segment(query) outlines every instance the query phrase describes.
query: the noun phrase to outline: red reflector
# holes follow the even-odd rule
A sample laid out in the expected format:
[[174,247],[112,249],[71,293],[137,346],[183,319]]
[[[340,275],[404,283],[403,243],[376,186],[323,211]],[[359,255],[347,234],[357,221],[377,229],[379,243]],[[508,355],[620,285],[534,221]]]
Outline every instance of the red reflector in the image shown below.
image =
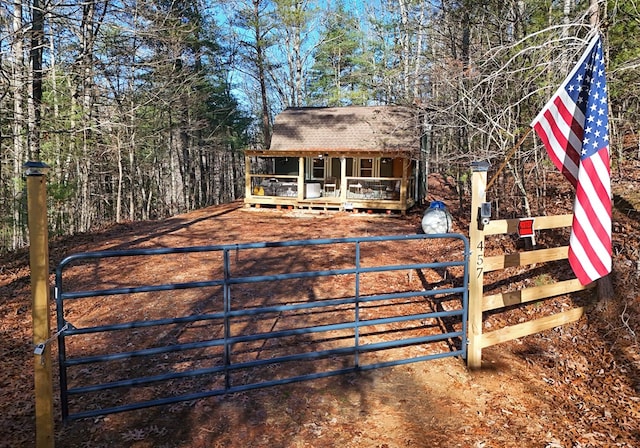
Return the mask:
[[534,236],[534,218],[528,218],[522,219],[518,222],[518,233],[519,237],[530,237]]

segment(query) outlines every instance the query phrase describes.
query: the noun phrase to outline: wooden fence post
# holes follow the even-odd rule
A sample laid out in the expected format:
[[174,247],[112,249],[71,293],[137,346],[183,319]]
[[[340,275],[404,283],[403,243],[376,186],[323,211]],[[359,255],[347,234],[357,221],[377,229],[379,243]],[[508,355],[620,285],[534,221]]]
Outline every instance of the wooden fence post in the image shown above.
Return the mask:
[[484,252],[485,236],[480,224],[479,218],[481,204],[486,201],[487,172],[489,167],[489,162],[473,162],[472,167],[472,188],[471,217],[469,233],[471,255],[469,263],[469,298],[468,321],[468,336],[469,342],[467,358],[467,366],[471,369],[480,369],[482,348],[481,342],[482,332],[482,312],[484,261]]
[[30,261],[33,328],[33,341],[36,348],[34,352],[34,370],[35,402],[36,448],[53,448],[55,443],[54,434],[52,370],[51,347],[48,343],[50,336],[50,313],[49,304],[50,298],[48,233],[46,183],[46,173],[48,166],[41,162],[27,162],[24,166],[26,170],[29,238],[30,242]]

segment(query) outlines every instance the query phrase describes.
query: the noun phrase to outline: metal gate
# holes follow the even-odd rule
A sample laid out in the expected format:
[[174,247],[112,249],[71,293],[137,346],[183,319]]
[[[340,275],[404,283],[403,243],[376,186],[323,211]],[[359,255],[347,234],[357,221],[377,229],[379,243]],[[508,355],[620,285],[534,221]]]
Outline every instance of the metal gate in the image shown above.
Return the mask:
[[89,252],[68,256],[57,266],[55,288],[57,316],[62,417],[65,421],[91,417],[376,368],[451,356],[466,357],[466,341],[469,248],[466,237],[458,234],[442,234],[305,240],[209,246]]

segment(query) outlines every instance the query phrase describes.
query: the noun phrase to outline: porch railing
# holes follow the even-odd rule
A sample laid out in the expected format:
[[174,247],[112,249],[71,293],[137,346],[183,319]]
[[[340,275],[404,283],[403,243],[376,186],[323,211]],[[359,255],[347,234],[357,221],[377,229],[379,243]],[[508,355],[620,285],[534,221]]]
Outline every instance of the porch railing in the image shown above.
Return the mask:
[[298,176],[294,175],[280,175],[258,174],[253,174],[251,177],[251,194],[254,196],[268,196],[291,197],[298,197]]
[[347,177],[347,186],[346,197],[351,200],[355,199],[372,200],[400,200],[400,190],[402,179],[398,178]]
[[[380,200],[399,201],[402,178],[374,177],[347,177],[343,184],[339,179],[332,178],[330,191],[324,187],[328,180],[316,179],[304,182],[308,183],[319,184],[321,197],[327,197],[338,198],[342,197],[342,189],[346,188],[346,199],[350,201],[359,200],[367,201],[372,200]],[[250,178],[250,195],[254,197],[260,196],[290,198],[297,198],[300,187],[298,175],[252,174]],[[412,199],[416,181],[412,178],[407,178],[407,197]]]

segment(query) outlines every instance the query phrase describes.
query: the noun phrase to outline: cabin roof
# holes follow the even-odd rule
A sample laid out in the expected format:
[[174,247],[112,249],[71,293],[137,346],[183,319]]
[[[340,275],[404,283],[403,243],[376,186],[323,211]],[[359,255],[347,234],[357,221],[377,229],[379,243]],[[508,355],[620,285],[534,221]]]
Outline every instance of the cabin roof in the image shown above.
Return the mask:
[[270,150],[260,152],[261,156],[280,152],[289,154],[296,153],[314,153],[334,155],[356,153],[379,153],[391,155],[400,153],[413,155],[420,150],[419,128],[415,112],[408,107],[396,106],[351,106],[347,107],[320,107],[288,108],[278,115],[275,121]]

